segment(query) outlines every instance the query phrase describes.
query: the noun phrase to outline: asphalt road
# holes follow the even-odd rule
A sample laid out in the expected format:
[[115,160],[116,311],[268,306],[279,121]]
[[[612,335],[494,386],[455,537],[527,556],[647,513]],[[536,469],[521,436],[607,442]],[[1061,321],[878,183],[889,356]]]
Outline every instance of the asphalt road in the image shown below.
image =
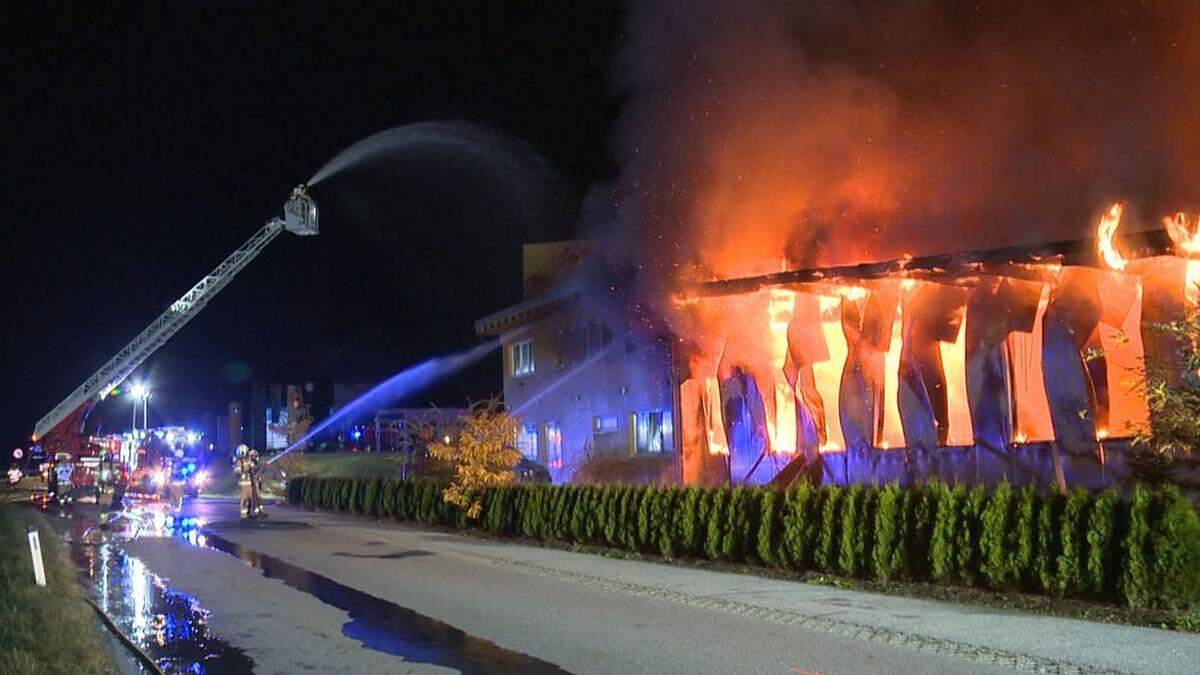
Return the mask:
[[151,528],[121,547],[170,587],[194,596],[208,613],[207,626],[217,637],[247,653],[258,673],[336,672],[551,672],[556,669],[584,673],[676,672],[757,673],[910,673],[1030,671],[1193,672],[1200,653],[1200,636],[1039,616],[596,556],[488,540],[274,506],[265,525],[247,525],[237,521],[236,504],[225,499],[190,502],[184,515],[201,518],[204,536],[161,536]]

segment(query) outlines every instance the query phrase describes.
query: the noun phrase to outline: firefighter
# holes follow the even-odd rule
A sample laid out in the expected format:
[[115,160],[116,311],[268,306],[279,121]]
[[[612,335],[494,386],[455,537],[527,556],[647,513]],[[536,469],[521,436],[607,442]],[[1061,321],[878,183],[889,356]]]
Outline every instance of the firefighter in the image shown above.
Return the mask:
[[94,484],[96,503],[100,512],[100,526],[102,530],[107,530],[112,510],[112,500],[114,480],[114,463],[105,451],[101,456],[99,466],[94,478]]
[[169,462],[164,462],[164,484],[163,489],[165,498],[170,507],[177,512],[181,510],[182,506],[184,490],[184,478],[179,470],[176,466],[176,462],[171,461]]
[[61,455],[58,459],[57,465],[54,467],[53,471],[57,478],[56,482],[57,490],[57,498],[60,503],[66,503],[70,501],[70,495],[72,487],[71,478],[73,470],[69,455],[64,459]]
[[130,473],[125,464],[120,462],[116,464],[115,475],[115,479],[113,487],[111,502],[111,509],[116,512],[122,511],[124,507],[124,501],[130,478]]
[[48,500],[52,500],[56,498],[58,489],[57,457],[52,457],[46,468],[45,478],[47,487],[47,496]]
[[262,466],[259,454],[256,449],[250,448],[253,507],[252,516],[262,518],[266,515],[263,508],[262,495]]
[[243,519],[264,516],[261,500],[260,487],[260,473],[258,452],[241,443],[237,449],[234,461],[234,470],[239,475],[240,514]]

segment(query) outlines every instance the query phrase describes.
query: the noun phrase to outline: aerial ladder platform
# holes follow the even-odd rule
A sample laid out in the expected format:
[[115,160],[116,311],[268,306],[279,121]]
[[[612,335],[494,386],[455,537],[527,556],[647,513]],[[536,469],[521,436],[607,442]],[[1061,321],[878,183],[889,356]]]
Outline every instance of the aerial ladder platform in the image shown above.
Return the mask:
[[53,452],[65,451],[76,455],[81,454],[86,444],[83,434],[87,418],[93,407],[117,387],[193,318],[284,230],[302,236],[311,236],[319,233],[317,206],[308,193],[307,186],[303,184],[294,189],[283,207],[283,217],[273,218],[171,305],[132,340],[39,420],[31,438]]

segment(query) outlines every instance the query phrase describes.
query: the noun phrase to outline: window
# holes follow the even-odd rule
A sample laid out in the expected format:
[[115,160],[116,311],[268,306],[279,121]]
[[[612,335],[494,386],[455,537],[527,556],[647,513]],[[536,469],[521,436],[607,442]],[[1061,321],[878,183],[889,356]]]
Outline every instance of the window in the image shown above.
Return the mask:
[[562,434],[560,426],[556,423],[552,422],[546,422],[544,426],[546,457],[546,464],[548,468],[556,469],[562,467]]
[[525,340],[525,341],[514,343],[511,348],[512,371],[514,377],[520,377],[529,375],[534,372],[535,366],[532,340]]
[[645,453],[660,453],[672,450],[671,429],[671,417],[661,410],[637,412],[632,416],[634,424],[634,439],[635,451],[640,454]]
[[538,436],[536,423],[532,422],[525,422],[524,425],[517,438],[516,443],[518,449],[525,458],[535,461],[538,459]]
[[605,433],[617,431],[619,423],[618,415],[601,415],[593,417],[593,433]]

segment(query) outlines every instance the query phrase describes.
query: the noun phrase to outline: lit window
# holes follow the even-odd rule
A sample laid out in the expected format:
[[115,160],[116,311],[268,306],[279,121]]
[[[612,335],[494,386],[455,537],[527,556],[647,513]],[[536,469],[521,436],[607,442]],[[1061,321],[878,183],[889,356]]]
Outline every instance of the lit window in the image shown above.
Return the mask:
[[546,422],[544,426],[545,432],[546,462],[547,467],[556,469],[562,467],[562,434],[560,426],[556,423],[552,422]]
[[533,422],[525,422],[521,431],[518,436],[516,443],[518,449],[525,458],[535,461],[538,459],[538,441],[537,424]]
[[512,372],[515,377],[527,376],[533,373],[535,368],[532,340],[525,340],[525,341],[514,343],[511,348],[512,366]]
[[634,436],[635,449],[637,453],[660,453],[671,449],[671,422],[670,417],[660,410],[638,412],[633,416],[635,425]]
[[618,415],[601,415],[593,417],[593,433],[605,433],[617,431],[619,423]]

